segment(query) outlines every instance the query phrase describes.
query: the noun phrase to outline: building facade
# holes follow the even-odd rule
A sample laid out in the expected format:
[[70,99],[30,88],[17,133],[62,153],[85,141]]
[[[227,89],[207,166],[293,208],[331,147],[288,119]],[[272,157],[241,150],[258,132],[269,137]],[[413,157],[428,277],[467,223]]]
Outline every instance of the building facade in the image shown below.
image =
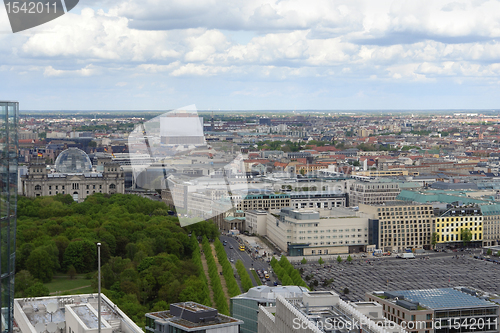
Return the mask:
[[119,164],[111,161],[98,166],[104,171],[100,172],[93,172],[90,160],[86,153],[76,148],[71,148],[64,151],[59,155],[55,165],[55,172],[51,172],[44,163],[33,163],[29,165],[27,174],[21,177],[22,187],[22,194],[28,197],[49,196],[53,196],[59,194],[70,194],[76,202],[80,202],[84,201],[86,197],[95,193],[115,194],[116,193],[125,193],[125,182],[124,173]]
[[[435,228],[437,245],[438,247],[449,246],[458,246],[463,245],[464,242],[469,243],[474,246],[482,246],[483,238],[483,218],[480,207],[477,205],[471,204],[466,206],[453,206],[440,215],[442,216],[435,218]],[[465,239],[464,232],[469,233],[470,231],[470,240]]]
[[492,246],[499,245],[500,239],[500,205],[496,204],[489,205],[481,205],[481,210],[483,217],[483,246]]
[[258,318],[259,306],[274,306],[276,302],[276,297],[280,295],[286,298],[294,297],[295,298],[301,296],[303,292],[307,292],[308,288],[297,286],[279,286],[275,287],[263,286],[259,286],[248,289],[248,292],[241,294],[230,299],[230,306],[231,316],[244,322],[240,327],[240,333],[258,333]]
[[434,214],[432,205],[406,202],[400,201],[393,201],[380,205],[359,205],[360,211],[372,214],[374,220],[379,220],[373,226],[378,229],[378,239],[376,243],[377,248],[387,251],[396,251],[401,252],[407,249],[431,249]]
[[0,288],[1,332],[13,332],[14,311],[13,313],[15,264],[16,234],[17,194],[18,180],[17,172],[18,164],[18,159],[17,155],[18,147],[18,138],[17,134],[18,128],[19,106],[17,102],[8,102],[0,101],[0,194],[0,284]]
[[381,204],[388,201],[394,201],[399,194],[400,190],[399,185],[395,183],[361,182],[356,182],[350,185],[349,190],[350,206],[357,206],[361,204]]
[[327,209],[341,207],[349,207],[349,195],[346,193],[341,193],[339,194],[326,191],[307,191],[305,192],[295,192],[290,193],[290,207],[297,208],[315,208],[320,209],[322,208]]
[[278,218],[271,214],[267,214],[267,237],[282,249],[292,256],[323,255],[346,253],[355,253],[365,251],[368,244],[368,215],[347,209],[338,208],[334,210],[318,210],[285,208],[281,210]]

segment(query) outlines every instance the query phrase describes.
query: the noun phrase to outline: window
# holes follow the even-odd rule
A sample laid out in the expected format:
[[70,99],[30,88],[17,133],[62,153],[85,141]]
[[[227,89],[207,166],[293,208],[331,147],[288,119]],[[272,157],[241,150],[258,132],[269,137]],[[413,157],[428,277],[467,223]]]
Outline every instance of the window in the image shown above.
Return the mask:
[[40,189],[41,191],[41,186],[40,185],[36,185],[35,188],[35,190],[39,191]]

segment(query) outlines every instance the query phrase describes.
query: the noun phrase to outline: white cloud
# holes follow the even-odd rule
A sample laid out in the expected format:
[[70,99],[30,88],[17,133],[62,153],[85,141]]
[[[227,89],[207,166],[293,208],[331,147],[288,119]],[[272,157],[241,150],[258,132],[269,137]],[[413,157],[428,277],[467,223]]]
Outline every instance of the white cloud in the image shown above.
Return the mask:
[[[0,71],[43,76],[47,81],[56,78],[61,82],[70,77],[84,78],[97,75],[114,78],[105,83],[116,89],[128,89],[134,80],[139,80],[145,91],[149,85],[157,87],[164,80],[174,80],[189,87],[198,78],[218,79],[228,84],[234,91],[247,92],[252,90],[232,83],[250,84],[282,82],[291,85],[301,82],[313,83],[316,79],[324,85],[358,79],[364,80],[369,84],[376,82],[395,82],[399,84],[453,79],[457,82],[498,82],[494,78],[499,75],[500,49],[500,1],[424,0],[342,0],[338,1],[322,0],[315,1],[295,0],[175,0],[169,1],[147,0],[103,0],[92,2],[94,10],[79,4],[80,12],[74,11],[25,34],[0,35]],[[232,38],[244,33],[247,38]],[[25,70],[32,65],[36,70]]]
[[91,64],[85,67],[78,70],[63,70],[55,69],[51,66],[46,67],[44,70],[43,75],[46,77],[72,76],[84,76],[82,77],[92,76],[97,74],[100,72]]

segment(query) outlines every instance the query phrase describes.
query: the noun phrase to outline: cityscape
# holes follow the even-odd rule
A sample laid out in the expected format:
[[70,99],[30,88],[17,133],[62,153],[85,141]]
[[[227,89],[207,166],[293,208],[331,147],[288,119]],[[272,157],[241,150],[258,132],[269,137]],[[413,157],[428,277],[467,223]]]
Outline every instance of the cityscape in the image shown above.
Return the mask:
[[[8,115],[4,141],[11,152],[4,165],[5,213],[17,204],[17,216],[6,214],[2,259],[15,249],[15,262],[2,260],[6,281],[14,281],[13,312],[4,311],[4,321],[13,316],[13,331],[70,330],[70,324],[84,331],[98,328],[97,301],[103,298],[101,329],[117,332],[152,331],[271,332],[356,330],[355,322],[371,332],[447,332],[455,329],[451,323],[457,317],[472,331],[497,332],[500,256],[500,177],[499,116],[497,111],[442,111],[437,114],[420,111],[381,112],[299,111],[197,111],[192,107],[164,112],[29,112],[18,114],[17,103],[6,103],[3,112]],[[7,247],[9,236],[16,238],[15,248]],[[98,268],[97,242],[101,263]]]
[[496,0],[331,0],[187,1],[123,0],[4,0],[0,15],[0,333],[500,333],[500,2]]

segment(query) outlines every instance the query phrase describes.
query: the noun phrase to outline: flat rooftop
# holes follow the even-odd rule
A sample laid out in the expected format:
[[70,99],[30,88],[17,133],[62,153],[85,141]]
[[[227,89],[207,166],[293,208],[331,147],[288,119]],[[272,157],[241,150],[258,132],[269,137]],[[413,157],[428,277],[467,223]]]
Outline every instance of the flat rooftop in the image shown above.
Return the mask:
[[486,300],[470,295],[452,288],[442,288],[438,289],[408,290],[391,291],[390,294],[404,296],[405,299],[413,302],[417,302],[426,307],[433,309],[443,309],[467,307],[480,307],[495,306],[495,304]]

